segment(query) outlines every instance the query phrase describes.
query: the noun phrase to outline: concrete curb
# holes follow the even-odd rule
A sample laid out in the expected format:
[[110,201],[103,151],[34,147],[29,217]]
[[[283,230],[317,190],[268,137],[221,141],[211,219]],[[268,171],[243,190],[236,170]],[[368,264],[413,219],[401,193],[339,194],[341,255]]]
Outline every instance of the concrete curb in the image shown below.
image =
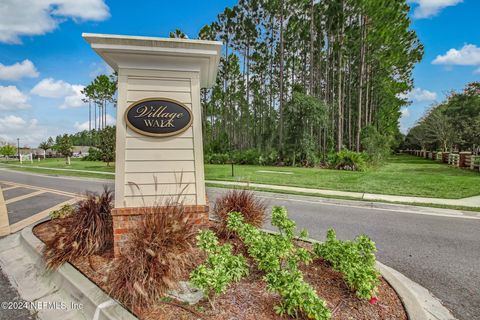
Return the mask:
[[101,320],[132,320],[137,318],[126,309],[100,289],[96,284],[91,281],[69,263],[66,263],[54,271],[46,271],[45,264],[42,257],[42,252],[44,245],[32,232],[31,226],[21,230],[20,240],[22,247],[25,248],[36,262],[35,266],[45,280],[52,283],[61,290],[73,301],[83,305],[82,312],[86,319]]
[[[401,300],[407,313],[409,320],[457,320],[446,307],[441,304],[440,300],[433,296],[428,290],[399,272],[377,261],[376,266],[382,276],[397,293]],[[322,243],[322,241],[309,238],[301,241],[312,243]],[[278,232],[262,229],[265,232],[273,234],[278,234]]]
[[369,201],[377,201],[389,203],[407,203],[428,205],[435,204],[440,205],[459,206],[475,208],[480,207],[480,196],[476,196],[458,199],[451,199],[433,198],[409,196],[387,195],[358,192],[342,191],[289,186],[263,184],[259,183],[215,180],[206,180],[205,183],[211,186],[224,186],[244,188],[255,188],[274,192],[276,191],[323,196],[344,197],[361,200]]
[[425,288],[411,280],[399,272],[377,261],[377,267],[385,280],[392,286],[399,296],[403,303],[410,320],[456,320],[449,310],[442,305],[440,301],[435,297]]
[[[352,200],[329,198],[318,196],[296,194],[280,193],[273,191],[260,191],[252,190],[259,197],[263,197],[269,199],[273,199],[312,202],[318,203],[323,205],[338,206],[360,208],[366,208],[375,210],[406,213],[426,215],[451,218],[476,219],[480,219],[480,212],[455,210],[451,209],[429,207],[383,202],[375,202],[363,200]],[[220,193],[224,190],[229,190],[229,188],[225,188],[221,186],[213,187],[211,186],[206,188],[211,192],[215,192]]]

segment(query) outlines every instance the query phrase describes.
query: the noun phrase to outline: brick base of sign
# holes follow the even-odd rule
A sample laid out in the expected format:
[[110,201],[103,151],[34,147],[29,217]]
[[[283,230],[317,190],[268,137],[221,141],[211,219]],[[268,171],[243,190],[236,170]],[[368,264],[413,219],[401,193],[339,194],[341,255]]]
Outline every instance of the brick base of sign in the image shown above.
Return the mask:
[[[149,207],[137,207],[133,208],[116,208],[112,209],[113,230],[114,240],[114,255],[118,256],[127,242],[129,233],[136,228],[142,223],[144,216],[153,208]],[[194,213],[194,223],[200,226],[206,224],[209,218],[209,205],[184,205],[184,209],[186,213]],[[157,212],[158,208],[154,208]]]

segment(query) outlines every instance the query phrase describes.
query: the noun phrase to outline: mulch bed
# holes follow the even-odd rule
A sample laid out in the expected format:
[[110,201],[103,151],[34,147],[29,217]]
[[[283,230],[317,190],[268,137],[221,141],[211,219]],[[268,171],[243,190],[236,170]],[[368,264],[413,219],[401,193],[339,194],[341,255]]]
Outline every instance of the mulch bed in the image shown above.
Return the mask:
[[[251,268],[249,276],[237,283],[232,284],[226,293],[216,299],[214,311],[206,300],[190,307],[180,302],[165,299],[150,308],[130,308],[140,319],[151,320],[163,319],[174,320],[181,319],[192,320],[201,319],[230,320],[287,319],[274,313],[274,307],[280,300],[279,296],[266,290],[266,286],[262,278],[263,274],[254,267]],[[316,258],[312,263],[301,268],[304,273],[306,281],[314,287],[319,297],[325,300],[332,313],[332,319],[339,320],[408,320],[406,312],[398,296],[391,286],[382,277],[378,292],[378,300],[377,304],[371,304],[367,301],[358,299],[352,291],[345,285],[341,274],[331,269],[328,262]],[[89,257],[81,257],[69,262],[106,292],[110,290],[109,285],[106,281],[106,276],[110,265],[113,261],[113,249],[102,254]],[[35,235],[43,241],[53,236],[53,222],[49,221],[36,226],[33,231]],[[239,241],[228,241],[233,243],[237,252],[244,252],[245,250]],[[186,270],[185,277],[186,281],[191,270]],[[203,259],[201,252],[197,251],[199,260]]]

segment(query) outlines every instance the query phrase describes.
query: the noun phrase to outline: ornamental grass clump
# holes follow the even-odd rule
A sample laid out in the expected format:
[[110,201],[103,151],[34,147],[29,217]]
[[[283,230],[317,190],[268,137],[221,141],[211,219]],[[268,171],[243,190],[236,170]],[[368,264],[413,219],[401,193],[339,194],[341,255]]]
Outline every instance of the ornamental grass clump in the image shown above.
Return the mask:
[[218,218],[220,223],[219,228],[219,235],[229,238],[231,233],[227,226],[229,212],[241,212],[245,220],[245,222],[255,227],[262,227],[265,221],[266,216],[265,211],[267,206],[266,206],[265,202],[255,197],[253,193],[246,190],[231,190],[216,200],[213,211]]
[[331,263],[333,269],[342,273],[345,281],[349,288],[356,291],[356,295],[362,299],[370,299],[376,296],[378,285],[380,284],[379,275],[380,275],[375,266],[376,259],[375,256],[376,248],[375,244],[368,236],[364,235],[359,236],[353,241],[344,241],[336,239],[336,234],[333,229],[329,229],[327,233],[327,240],[323,243],[314,245],[314,252],[319,256]]
[[185,270],[192,268],[194,264],[192,249],[195,245],[196,226],[192,214],[185,211],[185,207],[181,204],[174,203],[145,209],[144,219],[137,228],[133,229],[127,240],[126,244],[119,256],[114,261],[109,272],[107,281],[110,287],[110,294],[126,305],[132,307],[139,307],[156,303],[168,290],[177,288],[178,281],[185,277]]
[[113,196],[113,192],[106,188],[102,194],[90,193],[85,200],[80,201],[75,207],[73,214],[62,219],[56,219],[54,224],[55,228],[55,234],[53,238],[45,241],[45,247],[43,253],[48,268],[53,270],[57,268],[67,261],[70,261],[81,256],[88,256],[101,253],[111,247],[113,242],[113,236],[111,210],[113,206],[112,202]]

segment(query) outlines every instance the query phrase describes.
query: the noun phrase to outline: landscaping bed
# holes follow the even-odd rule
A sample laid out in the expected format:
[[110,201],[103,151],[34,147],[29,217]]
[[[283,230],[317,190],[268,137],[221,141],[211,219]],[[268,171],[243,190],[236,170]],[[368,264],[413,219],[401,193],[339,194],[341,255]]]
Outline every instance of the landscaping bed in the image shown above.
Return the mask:
[[[241,254],[247,257],[249,274],[239,281],[231,284],[226,291],[215,299],[215,308],[205,299],[193,306],[168,298],[161,299],[158,303],[150,304],[145,307],[125,305],[141,319],[285,319],[286,315],[282,317],[275,313],[275,307],[282,301],[278,294],[268,291],[264,279],[265,272],[259,270],[247,253],[245,246],[240,239],[234,237],[225,239],[219,238],[220,245],[227,243],[233,244],[233,254]],[[377,289],[376,302],[358,298],[354,291],[349,289],[341,273],[333,270],[330,263],[316,256],[310,264],[299,264],[299,269],[304,273],[304,280],[314,288],[319,297],[325,301],[332,314],[331,319],[363,319],[367,320],[382,319],[408,319],[407,315],[397,294],[382,277]],[[111,286],[107,279],[110,267],[115,263],[112,246],[108,246],[100,255],[81,256],[69,261],[74,266],[106,292],[111,292]],[[34,227],[34,234],[44,242],[51,240],[56,235],[58,220],[51,220]],[[194,268],[205,261],[208,254],[194,246],[189,253],[189,259],[193,262],[191,266],[183,270],[183,279],[187,281]],[[216,222],[211,222],[203,228],[218,232],[219,226]],[[296,245],[311,251],[312,245],[300,241],[295,241]],[[303,319],[303,314],[298,317]]]

